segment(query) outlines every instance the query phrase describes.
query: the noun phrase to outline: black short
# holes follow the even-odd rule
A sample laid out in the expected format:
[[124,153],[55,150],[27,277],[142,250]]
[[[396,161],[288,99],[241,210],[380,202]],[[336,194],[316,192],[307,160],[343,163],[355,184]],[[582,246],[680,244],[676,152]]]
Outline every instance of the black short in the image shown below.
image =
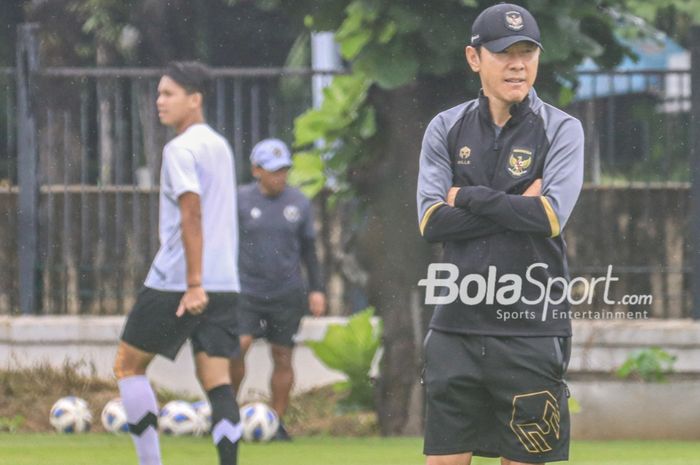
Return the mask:
[[191,339],[193,353],[204,352],[211,356],[230,357],[239,354],[239,342],[237,334],[237,308],[238,294],[232,292],[208,293],[209,302],[204,312],[199,315],[186,314],[178,318],[176,312],[183,294],[182,292],[167,292],[144,287],[138,295],[137,300],[127,319],[121,338],[125,342],[143,351],[162,355],[173,360],[187,339]]
[[562,337],[495,337],[449,333],[431,330],[425,340],[425,369],[423,378],[426,389],[426,412],[424,454],[429,455],[448,455],[468,452],[487,457],[503,457],[509,460],[534,463],[568,460],[570,423],[568,405],[568,389],[563,379],[570,355],[570,339]]
[[239,308],[239,326],[241,335],[250,335],[256,338],[263,337],[273,344],[289,347],[294,347],[294,337],[298,330],[300,322],[308,307],[306,293],[302,290],[296,290],[275,299],[263,299],[248,295],[241,295],[241,304]]

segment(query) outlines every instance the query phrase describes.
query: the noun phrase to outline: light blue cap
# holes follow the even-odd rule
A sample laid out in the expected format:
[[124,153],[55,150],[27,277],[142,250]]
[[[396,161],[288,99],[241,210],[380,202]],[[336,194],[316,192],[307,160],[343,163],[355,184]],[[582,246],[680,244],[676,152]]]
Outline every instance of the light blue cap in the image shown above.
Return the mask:
[[251,153],[250,160],[252,164],[260,167],[267,171],[276,171],[282,168],[292,166],[291,154],[286,144],[280,139],[271,138],[262,140],[255,145]]

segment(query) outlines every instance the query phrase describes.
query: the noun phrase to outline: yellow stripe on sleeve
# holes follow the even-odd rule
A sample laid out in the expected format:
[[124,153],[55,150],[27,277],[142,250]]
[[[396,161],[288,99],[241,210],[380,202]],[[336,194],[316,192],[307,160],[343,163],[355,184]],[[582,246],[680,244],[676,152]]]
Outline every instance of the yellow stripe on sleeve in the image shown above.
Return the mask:
[[544,196],[540,196],[544,209],[550,224],[551,232],[552,232],[551,237],[557,237],[560,233],[560,225],[557,216],[552,207],[548,199]]
[[424,235],[424,231],[428,221],[430,217],[436,209],[442,205],[444,205],[444,202],[440,201],[439,201],[428,208],[425,213],[420,223],[419,227],[421,235]]

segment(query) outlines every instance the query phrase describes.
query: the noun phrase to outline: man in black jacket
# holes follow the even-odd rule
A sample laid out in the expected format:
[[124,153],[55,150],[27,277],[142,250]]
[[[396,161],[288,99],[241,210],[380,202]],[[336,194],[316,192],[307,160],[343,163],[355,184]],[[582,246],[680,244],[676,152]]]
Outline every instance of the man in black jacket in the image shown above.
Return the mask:
[[567,404],[568,390],[563,378],[569,358],[570,320],[553,317],[568,313],[566,244],[560,235],[578,198],[583,180],[583,133],[580,121],[541,101],[533,88],[542,49],[538,25],[532,15],[520,6],[502,3],[484,10],[475,20],[466,56],[470,68],[479,75],[482,87],[479,97],[437,115],[426,129],[421,152],[417,197],[420,232],[427,241],[444,243],[444,263],[430,268],[428,279],[421,282],[431,291],[440,286],[444,293],[438,296],[428,295],[427,302],[437,304],[425,345],[426,423],[424,452],[430,465],[468,465],[473,455],[501,457],[505,465],[529,464],[568,459],[569,419]]

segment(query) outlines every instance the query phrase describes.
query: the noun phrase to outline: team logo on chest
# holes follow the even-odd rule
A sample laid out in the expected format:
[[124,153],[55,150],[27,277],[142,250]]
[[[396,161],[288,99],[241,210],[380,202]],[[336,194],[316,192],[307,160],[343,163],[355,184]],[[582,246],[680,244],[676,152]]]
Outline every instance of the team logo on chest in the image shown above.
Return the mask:
[[506,27],[512,30],[517,31],[521,30],[524,27],[522,15],[517,11],[509,11],[505,13]]
[[301,215],[298,207],[294,205],[288,205],[283,209],[283,214],[286,220],[291,223],[295,223],[299,221]]
[[508,161],[507,171],[514,177],[517,178],[521,177],[527,173],[532,163],[533,155],[531,150],[520,148],[514,148],[511,152]]
[[469,158],[471,154],[471,149],[467,146],[463,146],[459,151],[457,160],[457,164],[465,165],[469,165],[471,162]]

